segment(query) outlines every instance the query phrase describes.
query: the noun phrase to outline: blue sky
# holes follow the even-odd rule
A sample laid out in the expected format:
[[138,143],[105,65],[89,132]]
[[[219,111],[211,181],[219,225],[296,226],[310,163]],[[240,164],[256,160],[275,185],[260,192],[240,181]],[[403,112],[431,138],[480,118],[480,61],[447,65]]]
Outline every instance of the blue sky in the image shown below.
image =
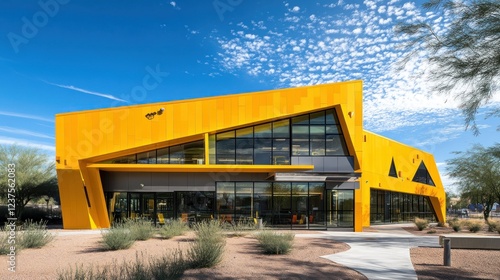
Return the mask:
[[[477,137],[464,130],[463,119],[453,97],[430,95],[429,84],[425,82],[428,66],[423,58],[412,59],[402,71],[396,71],[394,64],[406,52],[398,46],[408,38],[393,35],[393,27],[397,22],[424,19],[431,20],[437,32],[443,32],[449,24],[448,17],[436,11],[422,11],[420,2],[394,1],[260,1],[239,0],[115,1],[51,0],[30,1],[2,0],[0,4],[0,92],[2,97],[0,105],[0,144],[15,144],[39,147],[54,156],[54,114],[65,112],[264,90],[360,79],[364,80],[364,125],[366,129],[435,154],[445,187],[452,187],[445,171],[445,161],[453,156],[450,152],[466,150],[475,142],[488,146],[498,140],[498,119],[485,119],[482,112],[478,117],[481,135]],[[498,105],[500,100],[498,92],[491,103]]]

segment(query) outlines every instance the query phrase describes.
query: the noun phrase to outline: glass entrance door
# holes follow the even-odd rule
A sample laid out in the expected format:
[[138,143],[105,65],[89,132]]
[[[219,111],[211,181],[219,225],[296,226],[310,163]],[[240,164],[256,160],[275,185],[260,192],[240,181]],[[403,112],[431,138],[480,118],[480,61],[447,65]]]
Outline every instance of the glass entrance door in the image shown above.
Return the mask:
[[173,192],[168,192],[170,193],[157,193],[156,203],[157,211],[158,223],[160,224],[164,224],[166,220],[170,220],[175,219],[174,216],[174,197]]
[[354,190],[327,190],[327,227],[331,228],[340,227],[345,227],[350,228],[354,226]]

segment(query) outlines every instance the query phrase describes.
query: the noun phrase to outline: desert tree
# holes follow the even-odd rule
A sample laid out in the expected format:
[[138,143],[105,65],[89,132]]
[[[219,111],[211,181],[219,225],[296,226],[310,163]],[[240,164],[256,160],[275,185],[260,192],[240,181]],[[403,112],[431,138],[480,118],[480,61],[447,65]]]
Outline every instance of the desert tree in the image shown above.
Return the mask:
[[461,193],[461,199],[468,199],[472,202],[482,203],[484,209],[483,216],[486,221],[495,202],[500,200],[500,158],[491,153],[491,148],[485,148],[480,145],[475,145],[465,152],[456,152],[457,156],[447,161],[447,169],[450,177],[456,179],[456,184]]
[[[466,128],[470,128],[477,136],[479,132],[476,122],[476,115],[481,107],[488,105],[494,95],[498,93],[500,81],[500,1],[496,0],[431,0],[423,4],[424,9],[430,12],[434,10],[440,12],[448,21],[447,27],[439,29],[434,26],[434,19],[420,20],[413,18],[406,22],[398,24],[395,29],[396,34],[409,36],[403,45],[407,51],[407,55],[403,56],[400,65],[402,67],[413,58],[422,57],[428,62],[429,70],[428,81],[432,86],[432,93],[447,94],[459,100],[459,106],[464,115]],[[486,116],[493,117],[500,117],[500,107],[491,105]]]
[[2,178],[0,182],[0,196],[6,200],[9,187],[8,184],[8,171],[13,169],[8,167],[14,165],[15,172],[15,191],[13,194],[15,197],[15,214],[18,219],[22,219],[22,213],[26,205],[31,201],[45,196],[56,197],[57,193],[57,180],[55,176],[55,166],[46,154],[35,148],[13,145],[0,145],[0,178]]

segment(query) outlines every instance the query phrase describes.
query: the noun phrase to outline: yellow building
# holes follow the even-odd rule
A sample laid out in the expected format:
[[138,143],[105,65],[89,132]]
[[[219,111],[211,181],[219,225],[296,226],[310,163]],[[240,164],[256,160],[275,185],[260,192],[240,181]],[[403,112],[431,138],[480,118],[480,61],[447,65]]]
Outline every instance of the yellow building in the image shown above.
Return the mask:
[[191,222],[214,218],[230,222],[246,219],[260,218],[268,225],[279,228],[308,229],[350,228],[357,232],[374,223],[389,223],[411,221],[417,216],[443,222],[445,218],[445,194],[433,156],[428,153],[363,130],[362,81],[351,81],[331,84],[140,105],[56,114],[56,163],[64,228],[69,229],[108,228],[111,223],[125,218],[144,217],[156,223],[178,218]]

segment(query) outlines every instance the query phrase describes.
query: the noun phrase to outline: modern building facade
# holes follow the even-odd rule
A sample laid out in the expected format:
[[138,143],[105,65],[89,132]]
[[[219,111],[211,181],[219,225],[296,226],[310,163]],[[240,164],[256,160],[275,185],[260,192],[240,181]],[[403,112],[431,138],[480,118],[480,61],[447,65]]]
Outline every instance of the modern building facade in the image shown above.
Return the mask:
[[131,106],[60,114],[56,115],[56,165],[59,184],[64,229],[108,228],[113,222],[126,218],[143,217],[162,224],[165,219],[181,219],[192,222],[208,219],[218,219],[229,222],[260,218],[269,226],[291,229],[327,229],[344,228],[359,231],[373,223],[389,223],[411,221],[417,216],[443,222],[445,218],[445,194],[433,155],[363,130],[362,81],[340,83]]

